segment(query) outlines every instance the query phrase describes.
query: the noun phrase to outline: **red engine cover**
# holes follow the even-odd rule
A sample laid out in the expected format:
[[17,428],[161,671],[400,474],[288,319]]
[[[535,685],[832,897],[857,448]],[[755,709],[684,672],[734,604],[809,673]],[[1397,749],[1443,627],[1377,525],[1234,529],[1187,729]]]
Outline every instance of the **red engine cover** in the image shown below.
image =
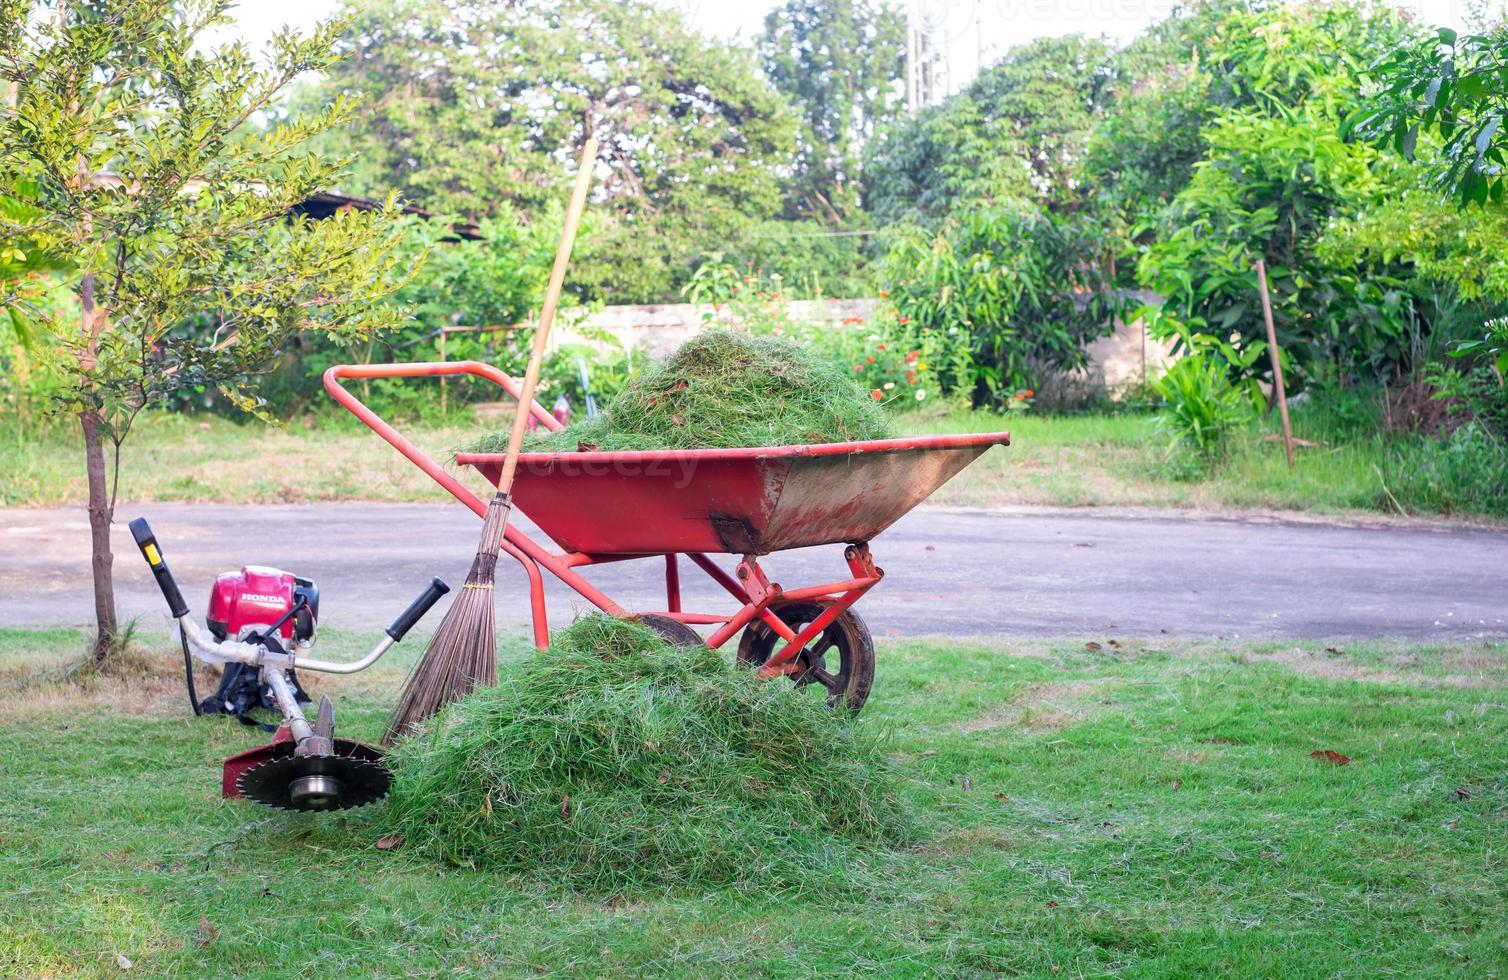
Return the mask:
[[[206,619],[212,631],[222,637],[239,638],[246,627],[271,625],[290,609],[294,601],[295,578],[293,574],[269,567],[247,565],[238,572],[226,572],[219,575],[212,587]],[[290,618],[278,631],[284,639],[292,638],[295,620]]]

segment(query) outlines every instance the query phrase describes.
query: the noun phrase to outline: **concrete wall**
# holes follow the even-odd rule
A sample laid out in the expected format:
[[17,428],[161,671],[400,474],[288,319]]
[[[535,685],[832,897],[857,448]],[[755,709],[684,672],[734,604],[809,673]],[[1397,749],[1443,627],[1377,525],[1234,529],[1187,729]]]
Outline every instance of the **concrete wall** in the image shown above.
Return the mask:
[[[1114,333],[1087,345],[1090,381],[1101,384],[1116,398],[1130,388],[1160,374],[1172,362],[1171,343],[1154,340],[1148,336],[1143,322],[1139,319],[1129,323],[1118,322]],[[1151,292],[1136,291],[1124,293],[1122,298],[1133,303],[1150,304],[1160,302],[1161,297]]]

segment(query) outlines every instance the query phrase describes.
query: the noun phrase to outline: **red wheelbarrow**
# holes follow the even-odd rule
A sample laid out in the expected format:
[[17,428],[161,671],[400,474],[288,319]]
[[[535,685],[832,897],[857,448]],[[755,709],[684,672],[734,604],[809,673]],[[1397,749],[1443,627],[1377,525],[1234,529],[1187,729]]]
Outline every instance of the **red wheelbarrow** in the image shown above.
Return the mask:
[[[547,570],[606,614],[638,618],[672,642],[720,647],[742,630],[737,657],[766,676],[785,675],[801,686],[819,684],[830,701],[859,710],[872,685],[874,652],[870,634],[852,606],[884,576],[871,557],[867,543],[993,445],[1009,445],[1008,432],[779,447],[661,451],[522,453],[513,490],[514,505],[562,550],[554,554],[510,523],[503,549],[520,562],[528,578],[535,645],[548,646],[548,624],[542,570]],[[475,375],[492,381],[517,400],[522,392],[517,381],[480,361],[336,366],[324,373],[328,393],[477,515],[483,516],[487,504],[340,385],[340,380]],[[584,566],[637,559],[663,560],[667,607],[662,610],[626,610],[580,574]],[[781,550],[844,543],[847,577],[814,585],[786,589],[768,579],[759,558]],[[739,605],[731,614],[694,612],[681,608],[680,577],[682,557],[714,579]],[[495,484],[502,470],[502,453],[458,453],[455,463],[473,467]],[[561,426],[537,401],[529,409],[539,424],[552,431]],[[715,553],[739,556],[731,574],[709,557]],[[704,640],[691,625],[716,626]]]

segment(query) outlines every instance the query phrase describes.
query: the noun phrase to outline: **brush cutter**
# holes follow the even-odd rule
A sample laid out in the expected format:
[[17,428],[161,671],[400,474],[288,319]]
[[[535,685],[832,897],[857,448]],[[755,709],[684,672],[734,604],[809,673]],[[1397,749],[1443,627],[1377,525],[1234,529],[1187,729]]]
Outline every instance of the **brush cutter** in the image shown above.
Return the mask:
[[[450,588],[437,577],[387,629],[384,637],[364,658],[344,663],[310,657],[319,613],[319,592],[314,582],[271,567],[251,566],[219,575],[211,589],[206,629],[195,622],[146,519],[138,518],[129,524],[133,538],[152,571],[180,631],[190,700],[196,714],[225,713],[275,732],[272,742],[224,760],[221,793],[227,798],[243,796],[261,804],[289,810],[334,810],[360,806],[386,796],[390,780],[379,749],[335,736],[335,711],[329,697],[321,698],[312,723],[301,707],[310,700],[299,684],[295,670],[348,674],[369,668],[408,632]],[[223,669],[220,688],[201,702],[195,693],[191,655]],[[260,724],[249,713],[256,708],[272,709],[283,719],[278,726]]]

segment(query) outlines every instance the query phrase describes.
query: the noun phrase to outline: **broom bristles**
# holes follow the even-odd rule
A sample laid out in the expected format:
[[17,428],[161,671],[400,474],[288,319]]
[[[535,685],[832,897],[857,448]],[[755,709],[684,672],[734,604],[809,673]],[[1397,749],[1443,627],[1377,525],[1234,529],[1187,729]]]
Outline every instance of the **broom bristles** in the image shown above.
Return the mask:
[[488,505],[478,549],[466,580],[401,691],[383,742],[388,743],[439,711],[446,704],[469,693],[478,686],[496,685],[496,645],[494,587],[495,569],[510,509],[509,496],[499,492]]

